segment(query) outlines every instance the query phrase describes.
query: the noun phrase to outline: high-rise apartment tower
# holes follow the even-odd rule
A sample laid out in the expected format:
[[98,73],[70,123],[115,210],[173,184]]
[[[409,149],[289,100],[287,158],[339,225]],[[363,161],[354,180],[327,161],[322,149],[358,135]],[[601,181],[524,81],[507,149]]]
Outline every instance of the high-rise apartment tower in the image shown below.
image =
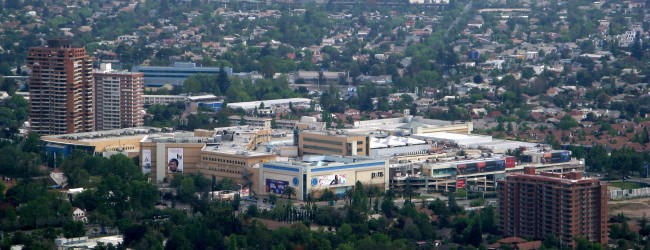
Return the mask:
[[563,246],[575,246],[574,238],[579,237],[603,244],[607,244],[607,204],[608,196],[607,185],[596,179],[584,178],[580,172],[571,172],[562,174],[552,173],[536,173],[533,167],[524,168],[524,173],[511,175],[502,180],[498,181],[499,226],[504,235],[538,239],[543,239],[552,235],[556,236]]
[[47,42],[48,46],[29,48],[27,63],[32,72],[29,80],[30,108],[29,112],[31,131],[43,135],[48,135],[94,131],[94,84],[92,68],[92,61],[86,53],[85,48],[73,48],[69,39],[54,39]]
[[97,130],[107,130],[143,126],[144,124],[144,98],[143,94],[144,88],[144,84],[143,73],[135,73],[123,71],[113,71],[110,64],[101,64],[100,69],[95,71],[96,103],[96,126]]

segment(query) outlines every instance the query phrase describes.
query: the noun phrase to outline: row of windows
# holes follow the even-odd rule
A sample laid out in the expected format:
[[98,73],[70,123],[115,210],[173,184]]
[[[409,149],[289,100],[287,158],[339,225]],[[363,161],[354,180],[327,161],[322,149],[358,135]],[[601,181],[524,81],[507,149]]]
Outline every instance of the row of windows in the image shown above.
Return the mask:
[[[166,70],[152,69],[141,68],[136,70],[139,72],[146,73],[148,77],[149,76],[154,76],[154,74],[216,74],[220,73],[220,69],[213,69],[185,70],[170,70],[164,69]],[[227,74],[229,70],[225,70]]]
[[151,77],[168,78],[180,78],[185,79],[183,78],[187,78],[191,75],[172,75],[174,74],[166,75],[162,75],[154,74],[156,75],[148,74],[145,76],[151,78]]
[[207,169],[211,171],[227,172],[228,173],[242,174],[242,171],[229,169],[225,168],[208,167]]
[[326,151],[336,153],[341,153],[341,150],[339,149],[330,148],[326,147],[316,146],[309,145],[305,145],[304,144],[303,149],[310,149]]
[[204,161],[217,162],[229,164],[241,165],[245,165],[247,163],[243,161],[229,160],[219,158],[209,157],[202,157]]
[[327,144],[341,146],[342,144],[342,142],[326,140],[323,140],[311,138],[303,138],[303,141],[309,142],[313,142],[318,143]]
[[132,146],[128,146],[112,147],[107,147],[105,150],[108,152],[114,151],[129,150],[134,150],[135,148],[135,146],[131,145]]
[[[358,148],[356,149],[357,153],[360,152],[364,151],[363,150],[363,148]],[[349,148],[348,147],[347,153],[350,154],[351,153],[351,149]]]

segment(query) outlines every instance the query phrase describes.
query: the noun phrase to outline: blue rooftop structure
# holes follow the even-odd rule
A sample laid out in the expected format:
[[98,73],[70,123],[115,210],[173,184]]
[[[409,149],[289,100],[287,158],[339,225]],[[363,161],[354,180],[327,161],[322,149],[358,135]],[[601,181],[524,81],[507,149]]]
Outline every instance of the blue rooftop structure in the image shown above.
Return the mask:
[[[184,81],[190,76],[196,74],[208,74],[217,75],[220,71],[220,67],[197,67],[196,63],[186,62],[175,62],[172,67],[150,66],[133,66],[132,72],[140,72],[144,73],[144,84],[148,87],[159,87],[168,84],[175,86],[182,86]],[[233,69],[228,67],[224,67],[224,70],[230,77],[233,73]]]

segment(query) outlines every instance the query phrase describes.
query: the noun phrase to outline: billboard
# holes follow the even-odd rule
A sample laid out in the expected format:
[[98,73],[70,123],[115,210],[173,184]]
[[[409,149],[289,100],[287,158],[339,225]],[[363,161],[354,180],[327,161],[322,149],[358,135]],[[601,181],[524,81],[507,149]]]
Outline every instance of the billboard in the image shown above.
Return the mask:
[[544,153],[540,161],[544,164],[560,163],[564,162],[568,162],[571,160],[569,151],[560,151],[562,152]]
[[289,182],[287,181],[278,180],[270,179],[266,179],[266,183],[265,187],[266,193],[280,194],[281,195],[283,194],[285,187],[289,186]]
[[240,189],[239,194],[240,192],[240,197],[242,198],[249,197],[250,195],[250,189],[247,187],[242,187],[244,188]]
[[167,167],[169,173],[182,173],[183,171],[183,148],[168,148],[167,161],[168,164]]
[[318,176],[313,178],[312,181],[312,186],[326,187],[333,186],[341,186],[346,184],[347,180],[346,175],[325,175],[323,176]]
[[514,168],[516,165],[516,158],[512,156],[509,156],[505,158],[505,167],[508,168]]
[[145,150],[142,150],[142,170],[143,174],[147,174],[147,173],[151,172],[151,150],[147,149],[143,149]]
[[461,189],[466,187],[466,180],[464,179],[458,179],[456,182],[456,187],[457,189]]
[[452,176],[457,174],[457,170],[455,168],[451,167],[446,167],[448,168],[435,168],[431,170],[431,176],[433,177]]
[[[493,159],[464,163],[456,165],[456,171],[457,175],[468,175],[480,173],[485,173],[505,170],[507,163],[505,158],[500,159]],[[514,161],[511,163],[514,164]]]

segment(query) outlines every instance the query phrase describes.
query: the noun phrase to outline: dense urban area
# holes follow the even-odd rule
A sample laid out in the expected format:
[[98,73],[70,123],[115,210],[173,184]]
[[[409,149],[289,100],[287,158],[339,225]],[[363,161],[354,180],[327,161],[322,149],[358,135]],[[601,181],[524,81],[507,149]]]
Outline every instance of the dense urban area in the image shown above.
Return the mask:
[[641,0],[234,0],[0,0],[0,249],[542,249],[650,249],[650,171],[650,0]]

